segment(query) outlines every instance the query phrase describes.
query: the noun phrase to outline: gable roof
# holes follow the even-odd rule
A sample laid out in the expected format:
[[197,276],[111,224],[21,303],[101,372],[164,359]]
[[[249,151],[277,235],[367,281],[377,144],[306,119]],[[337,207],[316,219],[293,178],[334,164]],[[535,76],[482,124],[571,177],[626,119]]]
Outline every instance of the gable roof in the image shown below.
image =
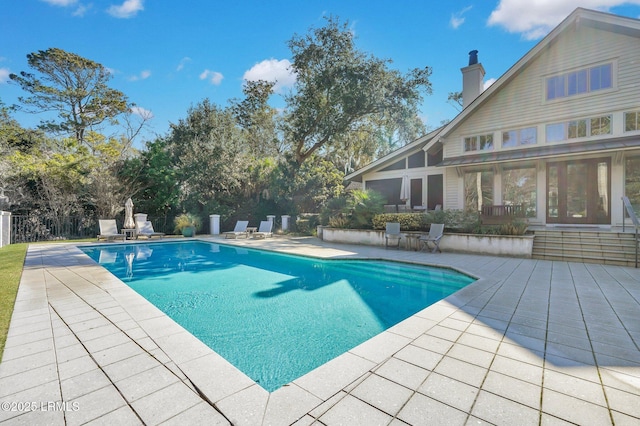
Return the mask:
[[640,20],[581,8],[577,8],[566,18],[494,83],[482,93],[467,107],[450,122],[441,128],[438,134],[434,135],[429,143],[422,148],[426,150],[443,139],[461,124],[469,116],[489,100],[504,86],[512,80],[528,65],[545,51],[561,34],[570,29],[580,25],[640,38]]
[[423,148],[429,142],[430,142],[434,135],[438,133],[440,129],[435,130],[392,152],[345,176],[345,180],[360,182],[362,181],[362,175],[370,171],[390,165],[404,156],[409,152]]

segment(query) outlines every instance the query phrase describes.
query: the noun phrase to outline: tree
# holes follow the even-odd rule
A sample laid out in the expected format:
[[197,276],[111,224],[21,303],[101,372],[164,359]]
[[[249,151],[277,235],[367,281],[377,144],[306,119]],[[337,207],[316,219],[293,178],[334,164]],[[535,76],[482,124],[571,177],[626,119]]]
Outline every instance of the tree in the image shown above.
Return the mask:
[[463,108],[463,99],[462,92],[449,92],[447,100],[456,110],[461,111]]
[[23,71],[18,74],[10,74],[10,79],[17,83],[32,96],[18,98],[24,104],[28,112],[37,113],[52,111],[57,113],[58,120],[49,120],[42,123],[42,128],[52,132],[68,134],[75,138],[81,144],[85,142],[85,132],[105,122],[116,123],[116,117],[129,109],[127,105],[127,97],[121,92],[106,86],[112,75],[103,65],[69,52],[56,48],[52,48],[28,54],[28,65],[42,75],[40,76]]
[[390,61],[378,59],[356,49],[353,34],[347,27],[347,23],[341,24],[335,18],[328,18],[327,26],[313,30],[305,36],[294,36],[289,42],[293,60],[292,68],[297,77],[294,91],[285,97],[287,108],[285,129],[287,137],[292,144],[295,161],[300,165],[317,151],[335,143],[337,139],[358,126],[361,121],[369,117],[376,117],[389,123],[400,122],[408,116],[417,115],[417,108],[422,99],[422,92],[431,93],[430,68],[415,69],[404,75],[388,67]]

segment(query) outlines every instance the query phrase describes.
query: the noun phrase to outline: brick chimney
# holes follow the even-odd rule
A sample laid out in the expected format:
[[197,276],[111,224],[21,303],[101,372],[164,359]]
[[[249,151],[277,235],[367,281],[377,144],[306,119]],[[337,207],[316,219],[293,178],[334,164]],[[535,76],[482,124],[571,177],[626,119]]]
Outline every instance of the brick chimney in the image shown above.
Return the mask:
[[463,108],[465,108],[475,100],[483,91],[483,80],[485,75],[485,71],[482,64],[478,63],[477,50],[473,50],[469,52],[469,62],[468,66],[461,69],[463,76],[463,89],[462,93],[463,101]]

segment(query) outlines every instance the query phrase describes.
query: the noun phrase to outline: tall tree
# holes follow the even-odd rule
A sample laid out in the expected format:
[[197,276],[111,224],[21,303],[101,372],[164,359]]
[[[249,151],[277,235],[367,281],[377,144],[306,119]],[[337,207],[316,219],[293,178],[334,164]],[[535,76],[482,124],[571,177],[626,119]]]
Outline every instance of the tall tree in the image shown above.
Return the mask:
[[329,17],[325,27],[313,29],[305,36],[295,36],[288,42],[292,53],[292,69],[297,77],[294,92],[284,97],[287,103],[286,136],[293,145],[293,156],[298,166],[316,152],[335,143],[340,137],[358,126],[360,121],[376,116],[389,122],[402,122],[408,116],[416,115],[423,93],[431,94],[430,68],[414,69],[405,75],[389,68],[390,60],[382,60],[356,49],[353,34],[348,28],[348,23],[341,24],[336,18]]
[[42,123],[43,128],[52,132],[68,134],[76,139],[80,144],[84,143],[86,131],[105,122],[115,123],[116,117],[128,110],[127,97],[120,91],[110,88],[107,84],[111,77],[109,71],[102,65],[93,61],[57,48],[51,48],[46,50],[27,54],[28,65],[40,74],[40,76],[23,71],[19,74],[10,74],[10,79],[19,84],[31,96],[18,98],[27,111],[35,113],[54,112],[58,114],[58,120],[47,120]]

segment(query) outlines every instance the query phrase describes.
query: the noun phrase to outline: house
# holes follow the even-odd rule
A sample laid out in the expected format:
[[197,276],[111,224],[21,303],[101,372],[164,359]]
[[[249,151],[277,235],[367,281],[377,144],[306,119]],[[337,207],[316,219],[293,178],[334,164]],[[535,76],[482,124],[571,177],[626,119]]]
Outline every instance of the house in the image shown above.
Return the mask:
[[[622,225],[624,212],[621,197],[627,195],[636,206],[640,206],[640,20],[578,8],[486,90],[482,91],[484,68],[477,60],[477,51],[470,52],[469,65],[463,68],[463,111],[448,124],[347,176],[346,180],[362,182],[365,188],[378,190],[386,196],[388,203],[431,209],[440,204],[445,209],[482,210],[488,206],[520,206],[532,225],[586,225],[608,227]],[[403,176],[408,184],[411,195],[400,198]]]

